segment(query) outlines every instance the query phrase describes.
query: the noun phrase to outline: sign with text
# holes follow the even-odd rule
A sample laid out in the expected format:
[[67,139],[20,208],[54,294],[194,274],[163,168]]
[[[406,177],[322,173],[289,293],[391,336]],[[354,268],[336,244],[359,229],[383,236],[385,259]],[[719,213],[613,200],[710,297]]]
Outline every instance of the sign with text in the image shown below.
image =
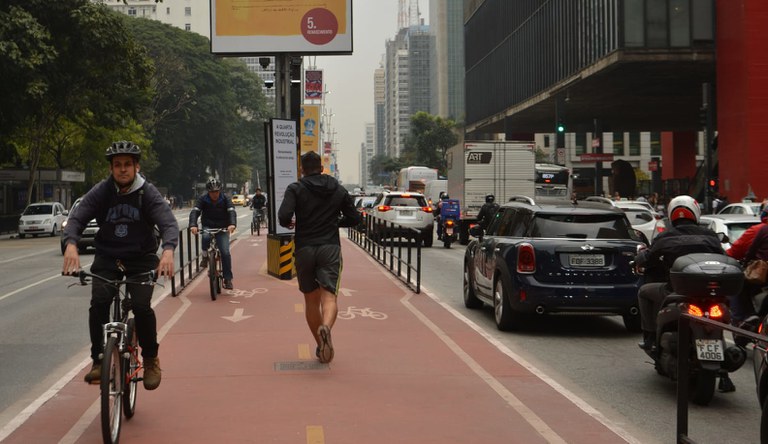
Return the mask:
[[323,70],[305,70],[305,100],[321,100],[323,97]]
[[[270,172],[273,179],[273,196],[270,214],[275,215],[283,200],[286,188],[292,183],[298,180],[297,124],[294,120],[271,119],[270,124],[271,159]],[[275,223],[275,234],[293,234],[294,230],[283,227]]]
[[585,162],[611,162],[615,159],[613,153],[584,153],[580,155],[580,161]]
[[215,54],[244,55],[262,55],[284,53],[295,53],[352,54],[352,0],[211,0],[211,52]]
[[300,116],[301,132],[300,136],[301,152],[302,155],[310,151],[313,151],[319,153],[320,144],[319,129],[320,131],[319,118],[319,105],[301,105],[300,110]]

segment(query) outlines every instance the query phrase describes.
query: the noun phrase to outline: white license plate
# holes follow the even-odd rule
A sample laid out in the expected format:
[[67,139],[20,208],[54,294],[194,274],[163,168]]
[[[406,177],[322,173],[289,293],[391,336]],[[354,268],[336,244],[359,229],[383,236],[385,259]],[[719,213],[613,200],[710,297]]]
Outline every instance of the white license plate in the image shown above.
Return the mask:
[[718,339],[696,339],[695,343],[697,350],[698,359],[701,361],[724,361],[724,349],[722,340]]
[[31,230],[38,230],[38,227],[36,226],[29,226],[28,229]]
[[584,255],[574,254],[569,255],[569,263],[571,266],[592,267],[601,267],[605,266],[605,259],[604,255],[594,254]]
[[402,216],[411,216],[413,215],[413,211],[411,210],[402,210],[398,213]]

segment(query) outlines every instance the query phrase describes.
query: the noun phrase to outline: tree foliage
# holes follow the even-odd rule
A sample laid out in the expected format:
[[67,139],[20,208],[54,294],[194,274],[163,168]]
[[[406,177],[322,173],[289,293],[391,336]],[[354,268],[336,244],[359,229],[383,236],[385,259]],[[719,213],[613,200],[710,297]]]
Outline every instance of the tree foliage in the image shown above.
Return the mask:
[[453,120],[431,115],[425,112],[418,112],[411,117],[411,126],[409,138],[400,160],[403,165],[420,165],[438,169],[441,175],[446,175],[446,168],[445,155],[448,148],[456,144],[458,140],[455,130],[455,124]]

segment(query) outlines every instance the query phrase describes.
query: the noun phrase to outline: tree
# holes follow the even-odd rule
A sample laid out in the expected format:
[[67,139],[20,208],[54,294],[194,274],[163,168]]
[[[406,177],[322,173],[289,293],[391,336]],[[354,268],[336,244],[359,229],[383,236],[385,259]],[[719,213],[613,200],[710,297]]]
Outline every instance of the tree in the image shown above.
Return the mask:
[[448,119],[444,119],[439,116],[433,116],[425,112],[418,112],[411,117],[411,126],[409,139],[401,159],[408,165],[422,165],[438,169],[441,175],[446,175],[446,150],[458,142],[458,137],[455,132],[455,121]]
[[382,184],[394,185],[394,180],[396,176],[396,172],[402,168],[402,163],[398,160],[385,155],[376,155],[370,160],[369,165],[370,176],[375,183]]
[[13,145],[24,151],[30,174],[27,195],[27,203],[32,202],[32,191],[37,170],[46,150],[62,138],[60,131],[67,131],[69,124],[103,126],[118,126],[136,115],[149,98],[148,85],[150,66],[142,48],[129,38],[120,17],[103,6],[84,0],[63,0],[52,2],[45,0],[6,0],[0,8],[1,19],[9,19],[0,28],[0,65],[9,60],[9,66],[1,69],[9,71],[10,84],[3,87],[14,89],[0,98],[0,145]]

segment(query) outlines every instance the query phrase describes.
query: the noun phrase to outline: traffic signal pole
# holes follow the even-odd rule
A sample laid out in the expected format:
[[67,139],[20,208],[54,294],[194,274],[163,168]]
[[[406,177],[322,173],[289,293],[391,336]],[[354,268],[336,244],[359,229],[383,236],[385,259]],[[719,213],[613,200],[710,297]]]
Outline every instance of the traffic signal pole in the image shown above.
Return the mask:
[[712,150],[713,118],[712,105],[713,99],[712,88],[711,84],[707,82],[702,84],[702,105],[701,109],[702,119],[702,124],[704,132],[705,164],[706,179],[705,182],[705,205],[708,211],[712,212],[712,204],[714,197],[714,188],[711,184],[717,179],[713,177],[713,155]]

